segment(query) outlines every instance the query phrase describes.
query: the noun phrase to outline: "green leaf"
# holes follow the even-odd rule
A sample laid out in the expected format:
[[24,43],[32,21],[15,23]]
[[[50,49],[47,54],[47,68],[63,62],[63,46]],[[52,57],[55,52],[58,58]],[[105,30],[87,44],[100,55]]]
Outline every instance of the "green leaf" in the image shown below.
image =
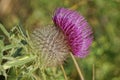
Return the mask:
[[0,40],[0,65],[1,65],[3,54],[2,48],[3,49],[4,48],[4,44],[3,40]]
[[29,62],[34,60],[36,57],[34,56],[25,56],[25,57],[18,59],[14,59],[16,60],[6,62],[3,66],[4,69],[7,69],[14,66],[19,66],[24,65]]
[[0,24],[0,28],[7,37],[10,38],[10,36],[8,32],[2,24]]
[[22,47],[22,45],[18,44],[14,45],[16,44],[13,45],[13,44],[9,45],[8,45],[4,47],[2,51],[8,50],[14,48],[18,47]]

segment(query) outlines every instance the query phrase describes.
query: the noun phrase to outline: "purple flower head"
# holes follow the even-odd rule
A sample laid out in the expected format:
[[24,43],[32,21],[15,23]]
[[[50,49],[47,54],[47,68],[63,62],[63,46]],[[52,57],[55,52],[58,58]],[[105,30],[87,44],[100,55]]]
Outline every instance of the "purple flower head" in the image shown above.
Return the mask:
[[63,8],[58,8],[55,12],[53,17],[53,21],[57,27],[58,26],[62,30],[64,34],[67,39],[67,40],[72,52],[75,56],[83,58],[83,57],[87,56],[87,55],[89,52],[89,48],[92,42],[92,38],[93,39],[91,27],[90,27],[85,19],[85,18],[75,11]]

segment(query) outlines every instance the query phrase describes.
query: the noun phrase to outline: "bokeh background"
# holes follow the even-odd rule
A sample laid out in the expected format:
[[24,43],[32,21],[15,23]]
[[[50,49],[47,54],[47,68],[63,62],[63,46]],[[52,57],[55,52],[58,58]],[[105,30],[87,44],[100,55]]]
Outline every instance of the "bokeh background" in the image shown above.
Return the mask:
[[[53,24],[52,19],[53,13],[56,8],[61,7],[69,8],[77,11],[83,15],[86,18],[93,29],[94,33],[94,41],[91,48],[91,53],[86,58],[82,59],[80,59],[76,58],[78,62],[83,74],[85,78],[85,80],[92,80],[92,79],[94,75],[95,80],[120,80],[120,0],[0,0],[0,23],[2,23],[8,30],[19,23],[21,23],[24,27],[24,28],[29,30],[30,32],[34,26],[42,26],[50,24]],[[67,75],[69,76],[71,80],[79,80],[79,77],[74,65],[72,64],[74,64],[72,60],[68,58],[68,59],[64,65]],[[0,34],[2,33],[1,31]]]

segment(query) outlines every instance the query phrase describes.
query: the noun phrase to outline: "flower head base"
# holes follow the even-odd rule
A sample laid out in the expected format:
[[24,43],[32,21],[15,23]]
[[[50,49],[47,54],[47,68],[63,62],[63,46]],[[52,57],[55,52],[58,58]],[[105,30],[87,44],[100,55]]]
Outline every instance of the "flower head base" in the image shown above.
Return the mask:
[[57,26],[62,30],[64,34],[68,41],[68,43],[70,47],[72,52],[75,56],[83,58],[83,57],[87,56],[87,55],[89,52],[89,48],[92,42],[93,36],[91,35],[92,33],[91,27],[89,26],[87,22],[84,18],[83,16],[82,16],[78,13],[72,10],[70,10],[63,8],[58,8],[55,12],[54,16],[53,17],[53,21],[55,24]]
[[37,60],[42,62],[39,64],[43,65],[41,66],[46,65],[43,67],[47,66],[45,67],[56,66],[62,64],[63,62],[66,58],[68,54],[69,52],[70,54],[70,50],[66,40],[62,31],[59,31],[61,30],[57,27],[50,25],[43,27],[39,27],[35,29],[31,35],[31,38],[34,45],[33,46],[35,49],[36,50],[38,51],[38,55],[37,53],[39,60]]

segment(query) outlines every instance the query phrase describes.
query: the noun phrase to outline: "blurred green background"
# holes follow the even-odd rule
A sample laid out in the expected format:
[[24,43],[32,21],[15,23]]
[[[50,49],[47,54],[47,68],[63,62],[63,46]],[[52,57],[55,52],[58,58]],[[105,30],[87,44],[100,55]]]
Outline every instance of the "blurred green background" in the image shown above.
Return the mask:
[[[120,0],[0,0],[0,23],[2,23],[8,30],[12,28],[14,26],[21,22],[23,26],[27,29],[32,30],[33,27],[37,26],[41,26],[49,24],[53,24],[52,19],[53,13],[56,8],[61,7],[70,8],[77,11],[82,14],[86,18],[93,29],[94,33],[94,41],[91,48],[91,52],[90,55],[83,59],[78,59],[77,57],[77,60],[84,76],[85,78],[85,80],[92,80],[93,75],[94,73],[94,76],[95,80],[120,80]],[[68,58],[67,62],[64,65],[66,71],[71,80],[79,80],[79,77],[71,59]],[[1,34],[2,34],[1,30],[0,33]]]

